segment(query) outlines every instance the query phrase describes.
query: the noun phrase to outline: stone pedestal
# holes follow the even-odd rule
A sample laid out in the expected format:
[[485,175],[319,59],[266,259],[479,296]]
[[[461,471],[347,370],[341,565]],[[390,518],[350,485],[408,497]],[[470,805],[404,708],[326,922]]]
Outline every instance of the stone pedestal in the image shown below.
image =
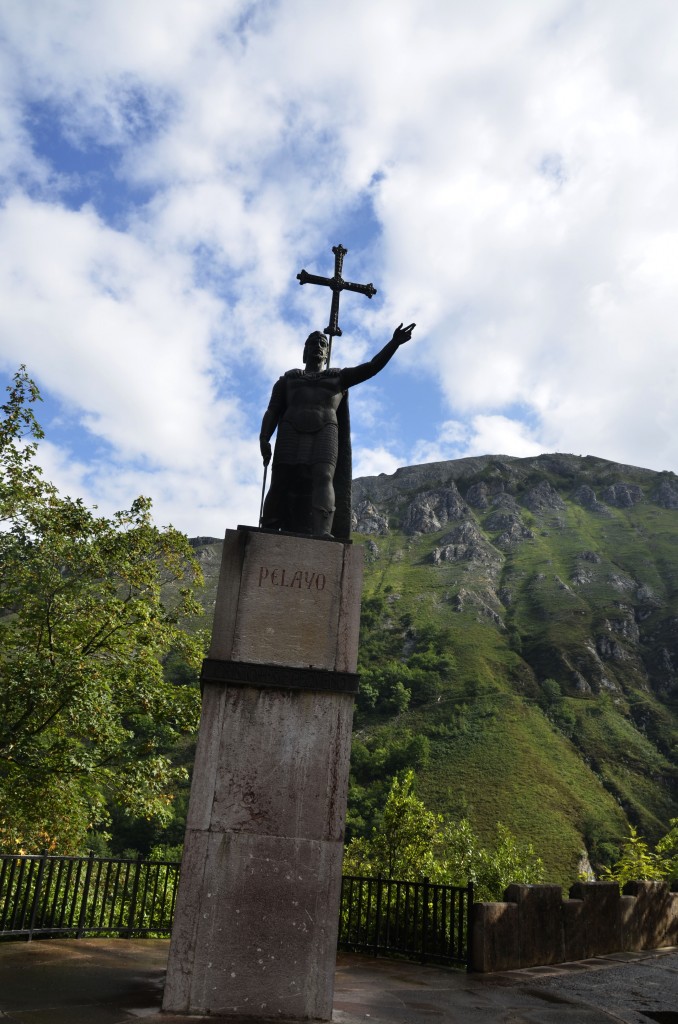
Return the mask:
[[347,544],[239,528],[226,534],[210,652],[203,669],[203,704],[163,1006],[166,1012],[296,1020],[331,1019],[353,703],[355,693],[362,563],[362,551]]

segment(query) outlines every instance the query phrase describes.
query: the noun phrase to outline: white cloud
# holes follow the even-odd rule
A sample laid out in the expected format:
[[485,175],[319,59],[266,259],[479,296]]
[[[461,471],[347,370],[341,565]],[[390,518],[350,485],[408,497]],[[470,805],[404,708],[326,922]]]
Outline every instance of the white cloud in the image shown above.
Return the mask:
[[[410,461],[490,452],[528,455],[541,448],[589,453],[660,468],[678,465],[674,323],[678,320],[675,94],[678,86],[678,11],[660,0],[575,2],[397,0],[320,5],[304,0],[276,4],[237,2],[35,0],[1,9],[2,54],[0,316],[5,370],[25,360],[48,392],[66,402],[82,425],[82,449],[54,460],[54,471],[89,490],[114,501],[129,487],[156,491],[168,517],[239,515],[258,501],[256,434],[273,379],[298,362],[305,334],[327,322],[329,292],[296,283],[299,268],[330,273],[330,246],[340,240],[351,250],[346,276],[378,285],[374,302],[342,297],[340,364],[347,365],[374,354],[399,320],[418,322],[414,341],[398,354],[398,372],[352,397],[357,472],[371,475]],[[407,370],[416,366],[445,397],[443,417],[425,407],[410,415]],[[383,438],[383,409],[392,409],[391,443]],[[59,134],[70,143],[68,161],[58,147]],[[407,427],[397,418],[407,405]]]
[[165,256],[149,245],[105,226],[91,210],[73,211],[15,195],[0,212],[0,332],[3,338],[2,363],[8,373],[24,361],[39,383],[77,412],[83,438],[87,432],[100,441],[87,460],[68,450],[41,445],[45,472],[65,492],[77,495],[109,512],[128,505],[138,492],[153,495],[159,516],[189,531],[220,532],[219,522],[230,512],[242,516],[252,506],[248,521],[255,519],[258,460],[252,429],[243,417],[237,390],[219,396],[212,368],[212,347],[220,332],[222,304],[193,283],[190,263],[172,251]]
[[3,359],[7,368],[24,362],[59,395],[82,407],[86,427],[112,444],[123,455],[162,464],[170,451],[172,460],[187,465],[196,458],[196,446],[206,446],[214,432],[222,433],[228,420],[237,420],[237,403],[218,403],[209,375],[210,345],[222,311],[217,300],[193,286],[190,267],[176,255],[163,256],[135,239],[106,227],[90,209],[77,213],[15,195],[0,212],[0,234],[4,240],[0,255],[0,328],[4,340]]
[[476,415],[466,422],[453,420],[444,422],[441,426],[437,437],[432,441],[420,441],[415,445],[411,455],[411,463],[415,464],[490,454],[499,454],[526,457],[544,452],[544,445],[531,428],[521,421],[500,415]]
[[361,447],[353,451],[353,477],[374,476],[381,474],[392,474],[398,468],[406,463],[403,457],[399,457],[384,447],[378,447],[370,449]]

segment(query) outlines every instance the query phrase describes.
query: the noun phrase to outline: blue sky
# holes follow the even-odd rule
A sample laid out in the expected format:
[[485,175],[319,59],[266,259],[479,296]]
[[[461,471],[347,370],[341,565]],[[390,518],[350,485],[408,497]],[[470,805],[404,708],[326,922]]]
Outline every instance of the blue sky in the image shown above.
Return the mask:
[[143,493],[153,498],[157,519],[197,536],[257,520],[262,473],[256,437],[274,379],[299,361],[306,334],[328,323],[330,292],[296,282],[299,269],[330,275],[336,243],[347,247],[344,277],[377,286],[373,300],[344,292],[333,363],[350,366],[377,352],[399,322],[417,321],[415,335],[382,373],[351,396],[355,475],[394,471],[400,465],[488,453],[527,456],[553,450],[589,454],[649,468],[678,470],[676,327],[678,320],[678,128],[676,124],[678,7],[663,0],[418,0],[242,2],[235,0],[35,0],[0,5],[0,384],[24,362],[43,392],[41,464],[60,489],[112,513]]

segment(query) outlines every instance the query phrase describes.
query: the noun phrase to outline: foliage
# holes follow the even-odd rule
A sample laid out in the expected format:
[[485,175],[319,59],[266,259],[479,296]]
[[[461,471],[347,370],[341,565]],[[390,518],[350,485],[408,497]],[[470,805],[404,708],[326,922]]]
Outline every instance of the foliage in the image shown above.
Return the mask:
[[414,772],[409,770],[393,779],[379,823],[368,837],[354,838],[347,846],[344,859],[344,873],[418,881],[427,878],[432,881],[458,885],[474,882],[476,900],[501,899],[506,886],[511,882],[540,882],[543,878],[543,865],[530,844],[521,843],[505,825],[497,822],[495,842],[491,849],[484,847],[466,817],[458,822],[446,821],[443,816],[430,811],[414,792]]
[[656,846],[656,853],[662,860],[665,876],[672,880],[678,880],[678,818],[672,818],[670,821],[670,827],[668,832],[659,841]]
[[360,690],[357,702],[358,722],[404,712],[410,707],[415,707],[437,699],[443,690],[445,680],[454,669],[454,659],[449,650],[449,632],[428,627],[413,631],[409,615],[392,616],[391,609],[382,595],[374,595],[364,599],[361,611]]
[[353,736],[347,817],[347,838],[365,835],[378,816],[387,796],[390,781],[394,774],[407,768],[424,768],[431,752],[428,737],[407,728],[396,731],[390,725],[385,725],[365,735],[359,732]]
[[617,881],[622,888],[628,881],[657,880],[664,878],[666,874],[666,865],[658,852],[651,851],[647,842],[639,836],[635,827],[630,825],[628,835],[622,844],[620,857],[614,865],[603,869],[600,876],[603,881]]
[[344,862],[344,873],[379,875],[406,880],[416,880],[426,877],[432,878],[437,871],[435,851],[442,823],[442,817],[429,811],[413,791],[414,773],[410,769],[402,777],[394,776],[383,810],[378,828],[373,829],[370,838],[354,838],[347,847]]
[[496,838],[493,849],[480,848],[477,861],[472,867],[471,876],[475,883],[476,900],[500,900],[509,883],[537,884],[544,881],[544,868],[543,861],[536,853],[532,844],[518,839],[508,827],[499,822],[496,828]]
[[[168,753],[179,734],[196,728],[199,699],[195,686],[173,684],[163,673],[163,660],[171,650],[196,669],[202,652],[201,637],[190,636],[180,625],[180,617],[200,611],[190,589],[201,577],[186,538],[173,528],[160,529],[152,523],[150,500],[141,497],[110,519],[97,515],[79,500],[60,496],[52,485],[44,481],[35,458],[41,432],[30,407],[40,396],[23,369],[15,375],[0,423],[0,517],[4,522],[0,543],[0,848],[7,850],[47,848],[55,852],[75,852],[84,847],[88,830],[107,819],[107,804],[114,802],[136,816],[166,820],[171,816],[171,788],[184,769],[175,769]],[[172,582],[173,608],[162,597]]]
[[569,738],[573,736],[577,722],[575,714],[563,697],[561,688],[557,681],[548,677],[542,684],[542,698],[541,702],[547,716],[560,731]]

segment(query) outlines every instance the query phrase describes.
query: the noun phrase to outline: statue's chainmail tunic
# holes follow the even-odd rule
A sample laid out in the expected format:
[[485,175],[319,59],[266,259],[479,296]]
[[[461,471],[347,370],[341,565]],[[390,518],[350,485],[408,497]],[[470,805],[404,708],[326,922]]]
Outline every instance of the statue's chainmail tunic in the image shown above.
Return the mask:
[[328,463],[336,467],[339,448],[339,436],[337,424],[331,423],[326,424],[320,429],[311,433],[301,433],[283,419],[279,425],[275,449],[274,462],[290,465],[309,465],[319,463]]

